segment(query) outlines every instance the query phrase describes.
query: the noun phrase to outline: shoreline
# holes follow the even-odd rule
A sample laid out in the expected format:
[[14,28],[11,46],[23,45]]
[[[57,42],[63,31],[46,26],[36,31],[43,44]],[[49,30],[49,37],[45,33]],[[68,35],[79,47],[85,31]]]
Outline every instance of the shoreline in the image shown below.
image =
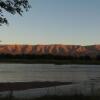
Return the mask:
[[46,60],[40,59],[34,59],[30,60],[24,59],[2,59],[4,60],[0,60],[0,64],[3,63],[13,63],[17,64],[15,63],[28,64],[54,64],[58,65],[69,64],[76,64],[87,65],[85,64],[90,65],[100,65],[100,61],[98,60],[54,60],[44,59]]

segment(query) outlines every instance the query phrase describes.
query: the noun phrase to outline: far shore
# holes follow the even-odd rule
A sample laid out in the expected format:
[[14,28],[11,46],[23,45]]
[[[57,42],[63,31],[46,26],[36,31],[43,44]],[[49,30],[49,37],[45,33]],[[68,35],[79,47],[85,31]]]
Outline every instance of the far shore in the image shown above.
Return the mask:
[[72,60],[58,60],[52,59],[54,60],[44,59],[35,59],[29,60],[31,59],[27,60],[29,59],[2,59],[1,58],[0,63],[15,63],[28,64],[62,64],[60,65],[67,64],[77,64],[90,65],[100,65],[100,60],[76,60],[78,59],[74,60],[76,59]]

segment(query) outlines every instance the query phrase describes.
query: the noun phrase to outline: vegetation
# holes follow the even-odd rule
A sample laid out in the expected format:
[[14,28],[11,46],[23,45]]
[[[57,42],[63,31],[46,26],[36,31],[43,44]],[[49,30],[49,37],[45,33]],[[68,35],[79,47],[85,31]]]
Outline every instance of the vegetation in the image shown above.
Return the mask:
[[100,55],[99,55],[95,57],[91,57],[87,55],[88,56],[78,56],[80,57],[76,56],[66,56],[52,55],[48,54],[46,55],[42,55],[28,54],[18,54],[14,55],[8,54],[1,54],[0,57],[0,62],[8,62],[6,63],[10,62],[14,62],[17,63],[15,62],[24,63],[47,63],[62,64],[100,64]]
[[50,96],[46,96],[35,98],[34,97],[29,99],[30,98],[26,99],[28,98],[24,99],[26,98],[21,99],[23,98],[16,98],[12,96],[13,97],[6,96],[8,97],[0,97],[0,100],[99,100],[100,98],[100,96],[89,96],[91,95],[87,96],[83,95],[79,94],[81,95],[75,95],[69,96],[71,95],[65,96],[67,95],[63,96],[56,96],[58,95]]
[[22,14],[25,9],[27,12],[30,7],[28,0],[0,0],[0,26],[3,24],[8,24],[8,20],[7,19],[4,15],[4,11],[5,11],[14,15],[17,14],[22,15]]
[[100,99],[100,96],[85,96],[80,94],[80,95],[66,96],[45,96],[40,98],[34,99],[37,100],[96,100]]

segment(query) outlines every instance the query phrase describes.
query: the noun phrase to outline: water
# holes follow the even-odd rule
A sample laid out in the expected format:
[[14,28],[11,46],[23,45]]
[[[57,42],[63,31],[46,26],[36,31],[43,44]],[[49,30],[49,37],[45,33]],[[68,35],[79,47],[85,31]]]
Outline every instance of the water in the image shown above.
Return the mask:
[[[62,90],[64,94],[64,91],[71,91],[72,94],[72,91],[76,91],[75,89],[80,90],[78,91],[82,90],[81,93],[85,88],[85,90],[90,91],[91,87],[94,85],[95,90],[99,90],[100,88],[100,65],[70,65],[72,64],[66,65],[62,65],[46,64],[0,64],[0,82],[20,82],[25,81],[23,82],[34,81],[54,81],[71,82],[75,82],[78,84],[74,84],[69,86],[59,86],[58,89],[59,90],[58,92]],[[53,91],[55,90],[50,89]],[[71,87],[75,87],[73,88]],[[72,90],[70,89],[72,88]],[[41,91],[40,89],[39,91]],[[43,93],[42,91],[41,93]],[[85,92],[86,94],[86,91]]]
[[100,65],[62,65],[46,64],[0,64],[0,82],[13,82],[26,81],[24,82],[29,81],[73,81],[77,82],[88,81],[92,79],[99,80],[100,76]]

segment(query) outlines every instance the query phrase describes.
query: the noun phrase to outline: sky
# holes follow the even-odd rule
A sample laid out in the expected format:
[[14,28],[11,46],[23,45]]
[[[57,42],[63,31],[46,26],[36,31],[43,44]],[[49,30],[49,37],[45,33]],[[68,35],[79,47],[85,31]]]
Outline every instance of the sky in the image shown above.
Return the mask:
[[41,44],[63,44],[83,45],[89,45],[100,44],[100,0],[29,0],[30,3],[32,7],[28,12],[24,12],[22,17],[18,15],[12,15],[5,12],[5,15],[8,19],[9,23],[8,27],[7,25],[0,26],[0,40],[2,41],[1,44],[28,44],[32,45]]

